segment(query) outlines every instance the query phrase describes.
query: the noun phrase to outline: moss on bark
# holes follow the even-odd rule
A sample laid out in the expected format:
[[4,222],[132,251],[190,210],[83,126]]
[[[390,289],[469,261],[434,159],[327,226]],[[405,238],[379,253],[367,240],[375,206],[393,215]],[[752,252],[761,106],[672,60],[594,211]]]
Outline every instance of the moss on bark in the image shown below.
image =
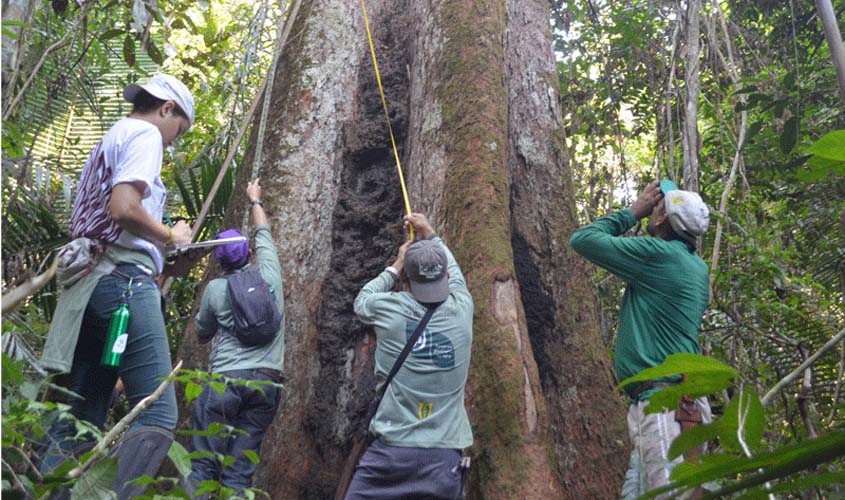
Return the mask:
[[525,451],[524,373],[512,326],[499,324],[494,317],[494,282],[514,279],[513,255],[510,243],[509,178],[507,162],[507,124],[508,100],[504,62],[505,5],[503,1],[474,2],[466,0],[441,4],[437,22],[445,41],[439,57],[436,97],[441,102],[443,119],[440,134],[446,142],[446,186],[440,219],[447,221],[447,238],[467,277],[475,302],[473,353],[469,379],[468,400],[476,443],[471,496],[489,498],[519,498],[531,490],[525,481],[533,456]]

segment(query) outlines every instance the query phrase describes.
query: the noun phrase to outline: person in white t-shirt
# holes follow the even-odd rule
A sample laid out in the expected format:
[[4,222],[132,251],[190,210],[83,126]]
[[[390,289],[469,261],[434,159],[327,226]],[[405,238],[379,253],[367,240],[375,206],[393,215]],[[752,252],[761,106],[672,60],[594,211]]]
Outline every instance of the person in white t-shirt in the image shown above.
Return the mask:
[[[115,124],[92,151],[83,169],[71,218],[71,234],[75,241],[90,246],[94,255],[88,274],[67,285],[61,294],[41,360],[42,367],[60,372],[68,372],[68,387],[83,398],[70,401],[72,415],[101,428],[105,425],[112,390],[118,377],[123,381],[127,397],[133,406],[152,393],[171,370],[169,347],[161,305],[161,296],[154,278],[163,271],[165,246],[192,241],[192,230],[184,220],[171,227],[161,223],[166,192],[161,176],[163,152],[191,127],[194,119],[194,103],[190,91],[177,78],[159,73],[143,85],[130,84],[124,91],[124,97],[134,105],[130,115]],[[120,499],[137,497],[146,490],[146,486],[134,486],[129,482],[144,475],[155,476],[172,443],[172,432],[178,422],[175,393],[171,384],[163,395],[141,412],[115,448],[118,460],[118,473],[114,488]],[[55,423],[47,436],[46,449],[39,459],[41,472],[49,472],[67,459],[77,456],[92,446],[90,439],[77,439],[73,422],[63,419]],[[128,340],[117,367],[105,366],[101,363],[111,316],[124,301],[129,308]]]

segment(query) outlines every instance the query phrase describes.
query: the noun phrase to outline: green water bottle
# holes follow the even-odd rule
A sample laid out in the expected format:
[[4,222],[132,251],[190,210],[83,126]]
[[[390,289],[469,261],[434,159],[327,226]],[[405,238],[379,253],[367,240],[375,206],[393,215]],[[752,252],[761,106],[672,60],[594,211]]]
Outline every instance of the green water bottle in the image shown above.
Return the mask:
[[102,366],[117,368],[120,363],[121,357],[126,348],[128,337],[127,331],[130,315],[128,305],[124,301],[113,314],[111,318],[106,342],[101,360]]

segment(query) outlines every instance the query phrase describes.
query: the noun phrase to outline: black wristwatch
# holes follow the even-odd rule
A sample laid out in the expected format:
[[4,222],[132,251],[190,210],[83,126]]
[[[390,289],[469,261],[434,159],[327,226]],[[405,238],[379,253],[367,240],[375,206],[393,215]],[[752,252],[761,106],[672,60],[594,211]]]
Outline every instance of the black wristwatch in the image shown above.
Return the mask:
[[252,207],[256,205],[258,205],[263,206],[263,202],[260,200],[255,200],[250,202],[250,206]]

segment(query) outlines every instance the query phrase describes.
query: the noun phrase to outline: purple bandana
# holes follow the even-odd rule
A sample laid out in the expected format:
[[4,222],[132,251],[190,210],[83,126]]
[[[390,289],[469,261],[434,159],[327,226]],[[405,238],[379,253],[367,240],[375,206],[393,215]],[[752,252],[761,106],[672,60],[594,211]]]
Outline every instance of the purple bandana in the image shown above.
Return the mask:
[[[215,248],[215,257],[225,272],[229,272],[240,268],[247,264],[249,256],[249,245],[247,241],[236,243],[231,243],[226,245],[222,245]],[[215,239],[219,239],[243,236],[241,232],[235,229],[229,229],[220,233]]]

